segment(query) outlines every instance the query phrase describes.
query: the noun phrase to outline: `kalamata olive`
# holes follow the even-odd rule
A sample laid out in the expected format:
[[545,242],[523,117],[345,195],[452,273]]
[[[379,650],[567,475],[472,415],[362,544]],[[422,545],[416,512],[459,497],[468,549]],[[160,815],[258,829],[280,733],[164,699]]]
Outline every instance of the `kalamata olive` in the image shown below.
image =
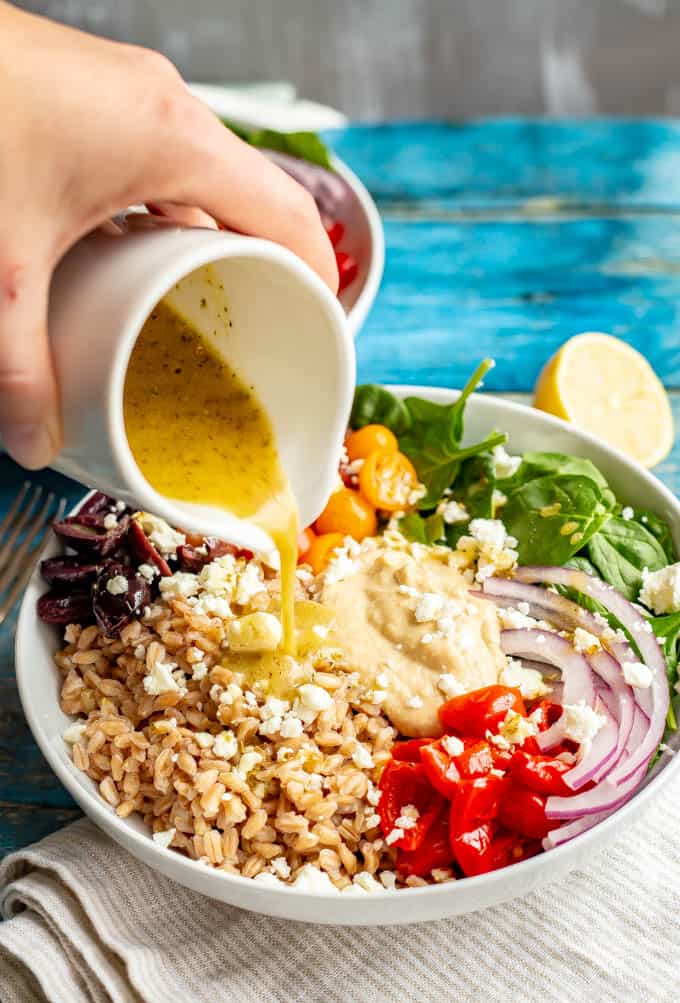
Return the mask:
[[109,636],[115,636],[136,616],[140,615],[143,609],[151,600],[151,590],[148,582],[131,567],[119,563],[109,565],[99,573],[94,588],[93,606],[95,618],[103,633]]
[[84,560],[78,557],[68,556],[60,556],[43,560],[40,565],[41,574],[45,581],[51,586],[61,590],[68,588],[92,585],[102,567],[102,563]]
[[110,513],[116,506],[116,500],[109,496],[101,492],[94,492],[90,497],[86,499],[80,507],[77,514],[80,516],[91,515],[101,512]]
[[45,623],[57,625],[64,625],[72,623],[87,624],[94,620],[91,590],[85,592],[75,592],[66,596],[53,591],[49,591],[39,598],[37,605],[38,616]]
[[181,569],[187,571],[197,573],[207,564],[220,557],[230,554],[236,557],[252,558],[252,552],[240,549],[225,541],[214,537],[205,537],[201,548],[186,544],[177,548],[177,555]]
[[157,568],[163,578],[169,576],[173,573],[167,562],[151,543],[141,527],[136,520],[131,520],[127,540],[131,556],[139,564],[148,563]]
[[79,522],[80,516],[69,517],[59,522],[53,524],[53,531],[69,546],[80,553],[100,557],[105,557],[111,555],[119,545],[128,528],[130,516],[124,515],[113,528],[108,529]]

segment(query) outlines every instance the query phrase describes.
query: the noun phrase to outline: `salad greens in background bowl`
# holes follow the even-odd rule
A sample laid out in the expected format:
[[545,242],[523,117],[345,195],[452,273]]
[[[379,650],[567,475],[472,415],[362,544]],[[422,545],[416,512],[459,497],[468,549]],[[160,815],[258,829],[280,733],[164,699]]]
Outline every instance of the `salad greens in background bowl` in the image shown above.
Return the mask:
[[252,128],[226,121],[226,125],[246,142],[258,148],[310,192],[315,199],[330,239],[335,249],[340,281],[338,296],[346,312],[352,333],[355,337],[361,328],[376,296],[384,268],[384,236],[379,213],[368,191],[358,178],[339,158],[335,157],[317,134],[312,132],[280,132],[272,129]]
[[[662,612],[671,586],[662,582],[665,569],[674,564],[680,540],[680,502],[658,480],[625,455],[556,418],[516,403],[473,392],[490,363],[482,363],[462,393],[432,387],[358,387],[351,422],[354,428],[375,422],[389,426],[415,467],[425,490],[417,508],[398,518],[400,531],[413,540],[457,547],[473,518],[485,525],[500,519],[517,542],[519,570],[509,577],[489,565],[487,574],[478,577],[474,588],[508,610],[551,622],[554,629],[505,629],[506,641],[528,665],[560,665],[565,646],[571,650],[562,666],[563,704],[586,702],[593,687],[609,721],[580,763],[590,776],[573,798],[553,798],[553,817],[565,820],[542,844],[546,851],[495,871],[442,884],[354,895],[320,893],[288,886],[275,887],[211,869],[157,846],[138,818],[119,818],[102,800],[94,783],[73,765],[62,734],[71,721],[59,708],[59,678],[51,657],[59,645],[58,632],[38,619],[36,603],[44,587],[37,570],[23,602],[17,633],[17,675],[23,706],[34,736],[53,769],[83,810],[107,833],[143,861],[186,886],[214,898],[262,913],[310,922],[364,925],[414,922],[467,912],[514,898],[590,862],[594,852],[610,841],[678,769],[676,713],[667,696],[675,694],[680,614]],[[611,631],[614,674],[605,650],[600,672],[579,674],[583,659],[571,646],[576,621],[589,632]],[[637,674],[622,682],[625,658],[634,658]],[[59,546],[52,540],[43,556],[56,555]],[[467,515],[464,521],[456,517],[456,506]]]

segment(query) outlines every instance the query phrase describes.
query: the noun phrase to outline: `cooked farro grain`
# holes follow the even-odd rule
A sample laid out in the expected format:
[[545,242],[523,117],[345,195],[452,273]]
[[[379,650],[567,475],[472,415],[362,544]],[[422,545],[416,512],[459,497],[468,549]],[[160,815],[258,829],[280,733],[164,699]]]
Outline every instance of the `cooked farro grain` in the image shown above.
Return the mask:
[[[368,703],[354,676],[345,671],[333,653],[319,653],[308,667],[315,685],[325,689],[333,702],[298,733],[265,705],[264,686],[251,686],[230,668],[224,654],[225,624],[221,617],[195,611],[190,601],[158,599],[146,616],[127,625],[118,639],[105,638],[96,626],[69,625],[64,632],[65,646],[54,658],[62,676],[61,705],[64,712],[84,718],[85,730],[72,749],[73,763],[96,781],[102,796],[121,819],[139,812],[152,833],[175,829],[171,849],[223,871],[253,878],[266,871],[290,884],[307,863],[324,871],[339,890],[349,885],[356,874],[394,871],[395,851],[385,846],[373,821],[375,810],[367,801],[389,756],[395,733],[378,706]],[[145,689],[145,680],[156,667],[171,665],[178,689],[156,694]],[[192,677],[195,665],[206,666],[206,673]]]

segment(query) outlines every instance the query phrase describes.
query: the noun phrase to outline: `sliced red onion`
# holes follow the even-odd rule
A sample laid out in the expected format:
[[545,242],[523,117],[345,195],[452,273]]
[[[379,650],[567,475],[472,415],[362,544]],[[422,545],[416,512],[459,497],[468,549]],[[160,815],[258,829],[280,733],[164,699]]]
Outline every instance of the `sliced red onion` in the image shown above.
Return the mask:
[[608,783],[616,784],[625,783],[635,769],[633,765],[636,759],[638,751],[645,739],[650,727],[650,720],[646,713],[636,704],[634,712],[634,718],[630,734],[624,752],[615,766],[606,778]]
[[612,655],[605,651],[598,651],[588,656],[588,660],[597,675],[608,687],[609,697],[602,696],[618,724],[618,736],[615,756],[604,764],[604,770],[595,772],[592,779],[598,782],[614,768],[621,758],[627,745],[633,724],[635,709],[635,701],[631,689],[625,681],[620,665]]
[[567,820],[609,812],[619,807],[631,797],[646,772],[647,762],[624,782],[614,783],[607,778],[588,791],[571,797],[551,796],[547,798],[545,812],[547,818],[557,820]]
[[546,752],[553,748],[565,739],[566,726],[563,714],[550,727],[536,735],[536,741],[539,748],[542,752]]
[[539,660],[558,668],[562,671],[563,693],[563,702],[569,704],[583,702],[592,707],[595,701],[592,669],[584,656],[576,652],[569,642],[555,633],[539,630],[517,629],[501,631],[501,647],[506,655],[520,658],[524,657]]
[[554,829],[542,840],[542,848],[547,851],[565,843],[593,827],[611,814],[608,810],[597,814],[583,816]]
[[[643,660],[652,673],[652,681],[648,692],[639,698],[640,690],[636,691],[636,702],[643,704],[649,716],[649,726],[638,747],[633,749],[630,756],[616,767],[617,784],[622,788],[647,765],[663,736],[670,697],[663,652],[655,636],[648,631],[646,620],[633,604],[627,600],[611,586],[579,570],[556,567],[521,567],[516,569],[515,576],[520,583],[530,584],[539,582],[564,585],[597,599],[609,612],[613,614],[635,641]],[[627,651],[632,651],[626,644],[616,649],[619,658],[627,656]],[[633,743],[629,737],[629,747]]]
[[[543,619],[552,623],[556,628],[574,631],[578,626],[598,636],[606,629],[594,615],[571,600],[537,585],[526,584],[514,578],[490,578],[484,582],[482,595],[486,598],[494,601],[500,606],[506,605],[515,608],[522,602],[529,606],[529,615],[536,619]],[[517,568],[516,574],[525,569]]]
[[[615,760],[617,754],[619,731],[617,722],[599,694],[598,699],[597,711],[606,719],[603,724],[585,750],[585,754],[569,772],[564,775],[564,781],[573,790],[578,790],[599,775],[604,776]],[[581,746],[582,752],[585,746]]]

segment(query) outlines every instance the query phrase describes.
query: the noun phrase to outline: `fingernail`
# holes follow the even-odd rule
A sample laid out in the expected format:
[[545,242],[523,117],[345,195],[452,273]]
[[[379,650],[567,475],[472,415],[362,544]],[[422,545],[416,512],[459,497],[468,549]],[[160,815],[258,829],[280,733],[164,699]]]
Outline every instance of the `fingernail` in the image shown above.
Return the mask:
[[54,423],[42,424],[33,424],[23,423],[8,425],[2,431],[2,437],[5,448],[15,460],[23,466],[30,469],[39,469],[47,465],[54,456],[59,439],[55,432]]

